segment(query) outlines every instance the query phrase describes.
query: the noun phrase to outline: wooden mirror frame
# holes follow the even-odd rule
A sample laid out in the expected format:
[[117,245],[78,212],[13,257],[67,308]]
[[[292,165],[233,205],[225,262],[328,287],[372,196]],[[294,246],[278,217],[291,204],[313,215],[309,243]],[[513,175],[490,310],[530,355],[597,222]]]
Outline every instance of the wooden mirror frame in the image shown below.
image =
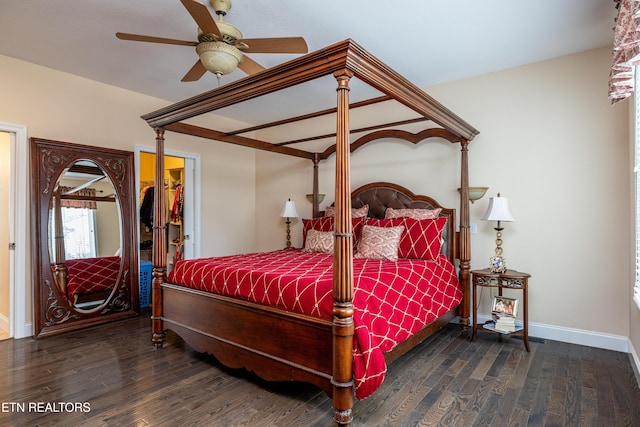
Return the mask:
[[[132,175],[134,170],[134,152],[103,148],[37,138],[30,138],[31,145],[32,231],[35,236],[32,248],[33,257],[34,317],[34,337],[39,338],[139,315],[138,253],[136,249],[137,233],[134,180]],[[66,296],[62,295],[51,267],[51,257],[48,244],[49,232],[49,213],[56,184],[64,171],[72,164],[81,160],[87,160],[95,163],[105,172],[113,184],[120,209],[121,243],[120,253],[121,259],[120,268],[114,291],[98,310],[89,311],[76,309]]]

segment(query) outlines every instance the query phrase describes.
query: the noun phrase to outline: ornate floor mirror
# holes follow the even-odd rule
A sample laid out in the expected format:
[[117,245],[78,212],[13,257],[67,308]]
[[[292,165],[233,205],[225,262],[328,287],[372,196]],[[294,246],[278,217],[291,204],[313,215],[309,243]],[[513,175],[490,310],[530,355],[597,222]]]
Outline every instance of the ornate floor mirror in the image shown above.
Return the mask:
[[34,257],[34,336],[37,338],[139,315],[138,282],[138,257],[136,247],[136,201],[133,174],[133,152],[123,151],[35,138],[31,138],[32,182],[32,230],[35,236],[33,251]]

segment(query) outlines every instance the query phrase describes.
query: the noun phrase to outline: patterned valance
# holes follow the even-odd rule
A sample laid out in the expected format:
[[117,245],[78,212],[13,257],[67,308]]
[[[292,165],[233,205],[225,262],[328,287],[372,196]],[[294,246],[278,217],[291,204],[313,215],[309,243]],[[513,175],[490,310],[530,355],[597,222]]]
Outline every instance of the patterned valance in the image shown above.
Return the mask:
[[610,73],[609,88],[609,99],[614,103],[627,98],[634,92],[634,66],[640,64],[640,0],[614,0],[618,9],[618,14],[615,21],[613,49],[613,62]]
[[[97,209],[97,205],[95,200],[84,200],[66,199],[62,199],[60,203],[61,207],[74,208]],[[75,196],[91,198],[95,198],[96,194],[96,190],[92,188],[85,188],[73,192],[72,194]],[[60,186],[60,193],[65,194],[73,189],[72,187],[68,187]]]

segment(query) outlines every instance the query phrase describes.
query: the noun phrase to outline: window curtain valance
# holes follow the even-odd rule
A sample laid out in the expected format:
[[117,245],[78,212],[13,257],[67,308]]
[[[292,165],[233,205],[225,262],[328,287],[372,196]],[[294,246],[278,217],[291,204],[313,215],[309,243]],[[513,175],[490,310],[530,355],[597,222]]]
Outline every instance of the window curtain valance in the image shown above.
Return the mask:
[[[60,203],[61,207],[74,208],[97,209],[97,205],[95,201],[91,200],[62,199]],[[85,188],[73,192],[73,195],[81,197],[95,198],[96,194],[96,190],[91,188]],[[68,187],[60,186],[60,190],[61,194],[65,194],[73,190],[73,187]]]
[[613,64],[610,72],[609,91],[609,98],[613,104],[627,98],[634,92],[634,66],[640,64],[640,0],[614,0],[618,9],[618,14],[615,21],[613,49]]

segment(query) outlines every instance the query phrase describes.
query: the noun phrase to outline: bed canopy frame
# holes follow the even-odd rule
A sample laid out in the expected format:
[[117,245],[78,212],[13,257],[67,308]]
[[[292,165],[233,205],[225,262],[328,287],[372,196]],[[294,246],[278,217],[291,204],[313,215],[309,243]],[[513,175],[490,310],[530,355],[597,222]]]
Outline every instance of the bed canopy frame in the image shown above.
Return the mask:
[[[335,153],[335,227],[333,293],[334,302],[332,327],[333,369],[331,380],[335,422],[341,425],[349,425],[352,419],[353,394],[352,355],[354,329],[353,318],[353,256],[351,210],[350,153],[365,144],[383,138],[398,138],[417,143],[427,138],[441,138],[461,146],[460,207],[460,222],[455,247],[456,257],[459,261],[459,278],[464,295],[459,312],[463,326],[468,326],[470,311],[470,240],[468,164],[468,144],[479,132],[451,111],[369,53],[352,40],[348,39],[280,65],[260,72],[142,116],[156,133],[156,186],[161,187],[164,179],[164,136],[166,131],[191,135],[310,160],[313,165],[313,215],[319,216],[318,175],[318,164]],[[246,128],[221,131],[189,124],[186,120],[267,95],[329,75],[338,83],[329,90],[337,92],[336,107]],[[164,337],[162,287],[166,280],[166,223],[163,192],[156,191],[154,207],[154,229],[152,299],[153,344],[158,348],[162,347]],[[335,114],[335,128],[322,135],[282,142],[269,142],[245,135],[251,132],[323,117]],[[350,129],[350,111],[391,101],[395,101],[417,114],[416,118],[357,129]],[[383,94],[362,101],[350,103],[350,82],[355,78]],[[331,145],[321,151],[300,149],[293,146],[299,143],[322,139],[331,141]],[[431,127],[416,133],[392,128],[421,121],[431,121]],[[350,134],[365,133],[350,144]]]

